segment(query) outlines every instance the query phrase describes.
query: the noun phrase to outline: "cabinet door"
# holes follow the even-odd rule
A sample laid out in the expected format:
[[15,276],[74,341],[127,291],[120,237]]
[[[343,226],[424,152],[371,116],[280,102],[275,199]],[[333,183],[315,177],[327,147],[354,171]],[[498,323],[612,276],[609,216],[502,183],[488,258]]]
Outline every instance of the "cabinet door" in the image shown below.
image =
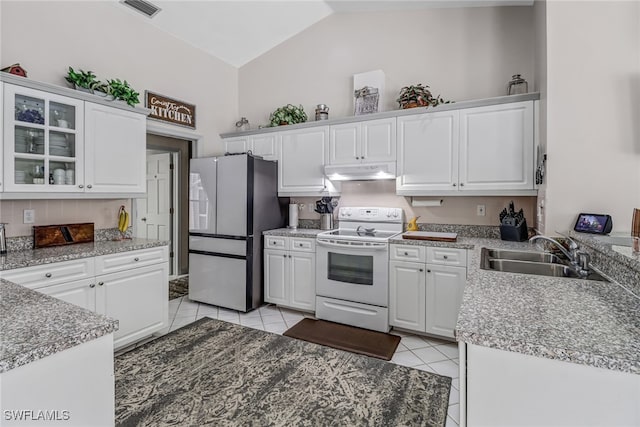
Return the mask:
[[390,261],[389,266],[389,272],[390,276],[389,281],[390,292],[389,309],[389,325],[424,332],[425,330],[425,317],[426,287],[425,280],[426,276],[425,269],[425,264],[399,261]]
[[96,193],[146,193],[146,118],[143,114],[86,102],[85,107],[86,128],[85,171],[85,186],[87,192]]
[[278,133],[268,133],[270,134],[255,135],[249,136],[249,148],[254,155],[263,157],[266,160],[277,160],[277,139]]
[[461,133],[460,138],[460,190],[468,191],[479,190],[525,190],[534,188],[533,179],[534,148],[533,142],[533,101],[521,102],[460,110]]
[[454,338],[454,333],[465,284],[466,282],[466,268],[460,267],[439,266],[427,264],[426,293],[426,332],[431,334]]
[[278,181],[278,191],[280,195],[293,194],[300,194],[317,195],[327,190],[324,173],[324,166],[327,162],[328,154],[329,126],[323,126],[315,128],[295,130],[281,133],[278,146],[279,154]]
[[51,296],[70,303],[91,311],[96,311],[96,301],[95,303],[96,294],[95,290],[96,284],[94,278],[68,282],[67,283],[39,288],[38,292]]
[[396,118],[395,118],[368,121],[362,122],[362,139],[361,160],[366,162],[396,161]]
[[346,124],[330,126],[330,135],[329,164],[350,164],[359,163],[361,158],[361,127],[360,123],[348,123]]
[[96,311],[119,321],[119,330],[114,333],[114,346],[118,348],[150,335],[168,326],[168,262],[158,264],[110,274],[96,276]]
[[265,302],[277,304],[288,304],[288,252],[281,250],[264,250],[264,298]]
[[230,138],[224,140],[225,144],[225,153],[243,153],[247,152],[248,148],[248,137],[239,137],[237,138]]
[[453,191],[457,190],[458,170],[458,143],[459,131],[457,111],[444,111],[444,112],[398,117],[397,121],[398,131],[397,167],[396,192],[401,195],[423,194],[434,191]]
[[315,310],[315,253],[307,253],[291,251],[289,261],[289,279],[291,292],[289,305],[294,308],[313,311]]
[[44,192],[48,193],[69,192],[82,192],[84,157],[84,136],[83,101],[19,86],[4,84],[4,91],[4,182],[5,192]]

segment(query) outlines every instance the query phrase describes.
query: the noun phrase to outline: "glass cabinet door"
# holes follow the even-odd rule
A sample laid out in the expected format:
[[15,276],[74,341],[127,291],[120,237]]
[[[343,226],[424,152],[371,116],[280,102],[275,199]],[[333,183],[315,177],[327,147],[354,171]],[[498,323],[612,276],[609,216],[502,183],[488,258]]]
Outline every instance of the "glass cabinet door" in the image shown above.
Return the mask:
[[83,101],[5,83],[4,154],[5,176],[6,180],[5,191],[44,192],[66,192],[83,191],[83,172],[82,168],[83,150]]

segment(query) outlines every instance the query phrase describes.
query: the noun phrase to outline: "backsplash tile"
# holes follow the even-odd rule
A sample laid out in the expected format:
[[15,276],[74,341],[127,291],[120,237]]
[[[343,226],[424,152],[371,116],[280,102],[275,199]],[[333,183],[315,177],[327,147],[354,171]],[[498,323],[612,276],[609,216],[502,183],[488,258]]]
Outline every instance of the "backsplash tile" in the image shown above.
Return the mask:
[[[15,237],[9,237],[6,239],[7,247],[7,251],[11,252],[16,251],[28,250],[33,248],[33,236],[19,236]],[[110,241],[119,239],[123,237],[122,233],[116,228],[108,228],[104,229],[94,229],[94,241]],[[128,227],[130,228],[125,232],[124,237],[127,238],[132,238],[132,227]]]

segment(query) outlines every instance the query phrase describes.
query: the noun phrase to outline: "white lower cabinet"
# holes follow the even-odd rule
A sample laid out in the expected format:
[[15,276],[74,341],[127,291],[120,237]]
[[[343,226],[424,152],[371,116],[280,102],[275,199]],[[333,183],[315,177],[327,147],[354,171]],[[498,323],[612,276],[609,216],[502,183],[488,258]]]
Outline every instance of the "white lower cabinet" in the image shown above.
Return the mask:
[[167,323],[168,311],[168,262],[110,274],[96,276],[97,299],[96,312],[119,320],[119,328],[114,335],[114,346],[118,348],[144,338],[165,327]]
[[391,245],[389,276],[390,299],[389,310],[389,325],[397,327],[454,339],[454,332],[466,279],[466,250],[449,248],[425,248],[408,245]]
[[[315,311],[315,240],[306,238],[293,238],[277,236],[265,236],[264,263],[264,301],[275,304],[308,311]],[[268,249],[271,247],[284,245],[285,249]]]
[[0,278],[5,279],[81,307],[118,320],[120,328],[114,334],[114,347],[117,349],[146,337],[168,326],[168,248],[165,246],[101,256],[10,270],[0,272]]

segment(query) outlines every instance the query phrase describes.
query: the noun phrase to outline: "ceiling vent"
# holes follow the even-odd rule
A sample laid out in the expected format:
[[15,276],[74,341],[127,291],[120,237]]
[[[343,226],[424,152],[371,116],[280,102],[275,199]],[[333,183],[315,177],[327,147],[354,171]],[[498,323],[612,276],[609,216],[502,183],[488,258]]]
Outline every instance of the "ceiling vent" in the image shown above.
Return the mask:
[[158,7],[147,1],[141,0],[121,0],[121,2],[127,6],[141,13],[150,18],[156,15],[161,9]]

